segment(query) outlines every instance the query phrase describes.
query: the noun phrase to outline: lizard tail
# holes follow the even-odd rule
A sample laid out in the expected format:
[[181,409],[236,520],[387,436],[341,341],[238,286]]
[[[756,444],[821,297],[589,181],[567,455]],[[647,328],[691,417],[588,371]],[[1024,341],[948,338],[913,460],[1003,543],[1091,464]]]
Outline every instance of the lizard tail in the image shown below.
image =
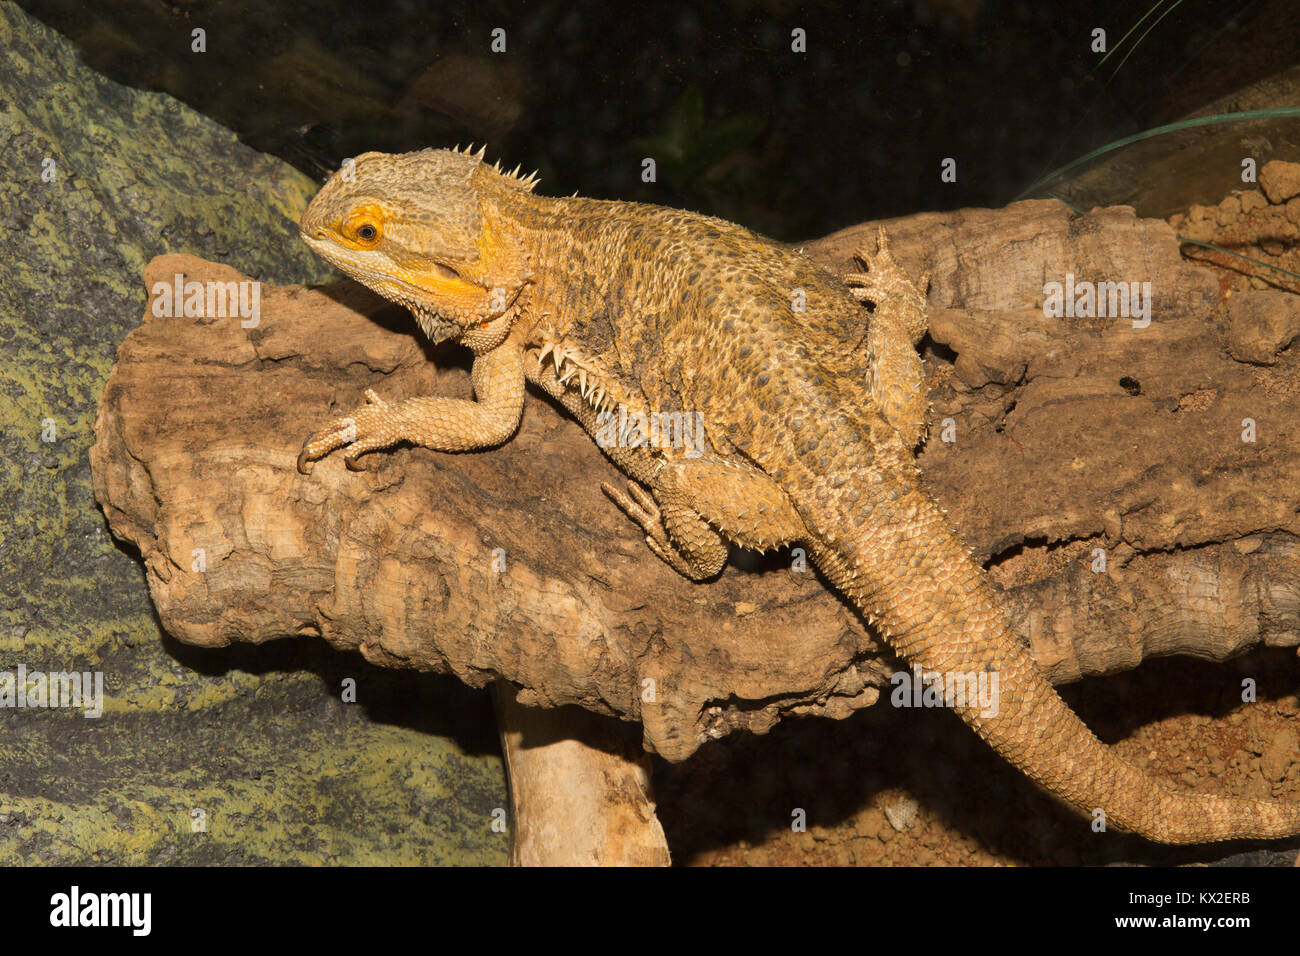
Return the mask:
[[[1300,833],[1300,803],[1206,795],[1172,789],[1120,758],[1085,726],[1046,680],[1005,619],[988,578],[949,525],[941,509],[913,482],[879,477],[900,471],[862,467],[876,451],[852,440],[840,448],[845,470],[803,460],[796,465],[813,492],[799,508],[814,538],[811,556],[832,583],[855,603],[905,661],[947,681],[946,687],[973,687],[981,674],[997,691],[993,707],[957,692],[946,703],[1004,758],[1057,797],[1097,820],[1103,811],[1105,824],[1163,843],[1185,844],[1244,838],[1278,838]],[[867,479],[845,483],[844,474]]]

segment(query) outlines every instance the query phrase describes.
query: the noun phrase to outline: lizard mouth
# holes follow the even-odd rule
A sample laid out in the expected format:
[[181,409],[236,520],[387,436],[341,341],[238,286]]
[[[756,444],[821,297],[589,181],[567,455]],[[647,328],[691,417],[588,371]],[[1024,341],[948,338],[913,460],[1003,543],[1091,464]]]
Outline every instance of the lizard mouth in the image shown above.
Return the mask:
[[437,314],[412,308],[406,303],[402,304],[407,304],[423,332],[434,345],[460,336],[465,331],[460,325]]
[[[386,272],[369,269],[350,258],[340,254],[336,245],[329,240],[322,230],[302,230],[299,236],[320,257],[346,274],[377,292],[386,298],[403,306],[410,311],[425,334],[434,345],[458,337],[464,333],[464,328],[458,323],[431,310],[427,302],[419,300],[415,293],[428,293],[429,290],[402,280]],[[439,264],[433,280],[464,282],[455,270]]]

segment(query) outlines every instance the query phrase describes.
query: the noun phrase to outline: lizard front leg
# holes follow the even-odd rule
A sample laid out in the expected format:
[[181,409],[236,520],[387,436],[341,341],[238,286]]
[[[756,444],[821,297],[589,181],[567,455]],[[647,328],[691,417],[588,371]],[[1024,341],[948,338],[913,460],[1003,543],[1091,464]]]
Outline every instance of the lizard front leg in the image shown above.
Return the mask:
[[298,471],[309,474],[312,462],[345,445],[350,449],[344,463],[355,471],[358,456],[405,441],[440,451],[469,451],[501,444],[515,432],[522,414],[525,381],[522,349],[508,342],[475,357],[471,375],[476,401],[433,396],[419,397],[392,404],[383,401],[371,390],[365,391],[367,402],[348,415],[334,420],[307,439],[298,458]]
[[716,576],[726,563],[728,540],[748,549],[767,550],[803,538],[807,531],[785,492],[764,473],[747,464],[711,456],[694,459],[682,458],[665,461],[651,479],[651,493],[629,482],[630,496],[604,483],[603,490],[645,531],[647,544],[655,554],[688,579],[699,581]]

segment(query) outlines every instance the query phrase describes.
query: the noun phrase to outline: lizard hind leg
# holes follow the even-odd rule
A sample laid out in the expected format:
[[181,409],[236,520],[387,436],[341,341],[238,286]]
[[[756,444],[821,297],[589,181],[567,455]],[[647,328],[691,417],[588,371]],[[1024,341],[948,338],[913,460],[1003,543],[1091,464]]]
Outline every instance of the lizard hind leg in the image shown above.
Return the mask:
[[930,411],[923,363],[916,349],[927,330],[925,311],[925,293],[929,280],[928,273],[914,284],[907,273],[892,257],[883,226],[879,232],[876,252],[859,251],[854,257],[869,271],[843,275],[843,279],[856,299],[873,302],[867,337],[867,384],[873,403],[910,448],[915,448],[925,436]]
[[633,484],[628,485],[634,499],[604,483],[601,488],[645,531],[647,544],[655,554],[688,579],[699,581],[716,576],[726,564],[728,540],[748,549],[767,550],[802,538],[806,529],[785,492],[763,472],[747,464],[710,456],[669,460],[653,474],[650,493]]

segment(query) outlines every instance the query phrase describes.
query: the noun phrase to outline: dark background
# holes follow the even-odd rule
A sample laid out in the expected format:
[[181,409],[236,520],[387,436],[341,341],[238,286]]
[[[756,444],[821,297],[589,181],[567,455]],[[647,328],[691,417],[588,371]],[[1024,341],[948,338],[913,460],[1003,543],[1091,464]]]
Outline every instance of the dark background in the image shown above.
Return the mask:
[[[236,131],[245,142],[320,178],[350,155],[488,141],[488,158],[541,170],[543,192],[648,201],[700,209],[787,240],[810,238],[859,221],[922,211],[1005,204],[1046,172],[1120,137],[1170,121],[1300,61],[1300,5],[1290,0],[1087,0],[1078,3],[1023,0],[911,0],[854,4],[776,0],[698,4],[574,4],[570,0],[358,3],[353,0],[174,2],[127,0],[94,6],[75,0],[21,0],[21,6],[78,43],[89,66],[129,86],[165,91]],[[1105,28],[1112,55],[1103,65],[1089,47],[1093,28]],[[945,156],[958,160],[958,183],[941,184],[938,165]],[[640,159],[657,159],[659,182],[641,183]],[[494,55],[488,47],[494,27],[506,30],[507,53]],[[807,54],[791,53],[791,29],[807,30]],[[207,52],[191,53],[191,29],[206,29]],[[1220,191],[1188,200],[1217,201]]]

